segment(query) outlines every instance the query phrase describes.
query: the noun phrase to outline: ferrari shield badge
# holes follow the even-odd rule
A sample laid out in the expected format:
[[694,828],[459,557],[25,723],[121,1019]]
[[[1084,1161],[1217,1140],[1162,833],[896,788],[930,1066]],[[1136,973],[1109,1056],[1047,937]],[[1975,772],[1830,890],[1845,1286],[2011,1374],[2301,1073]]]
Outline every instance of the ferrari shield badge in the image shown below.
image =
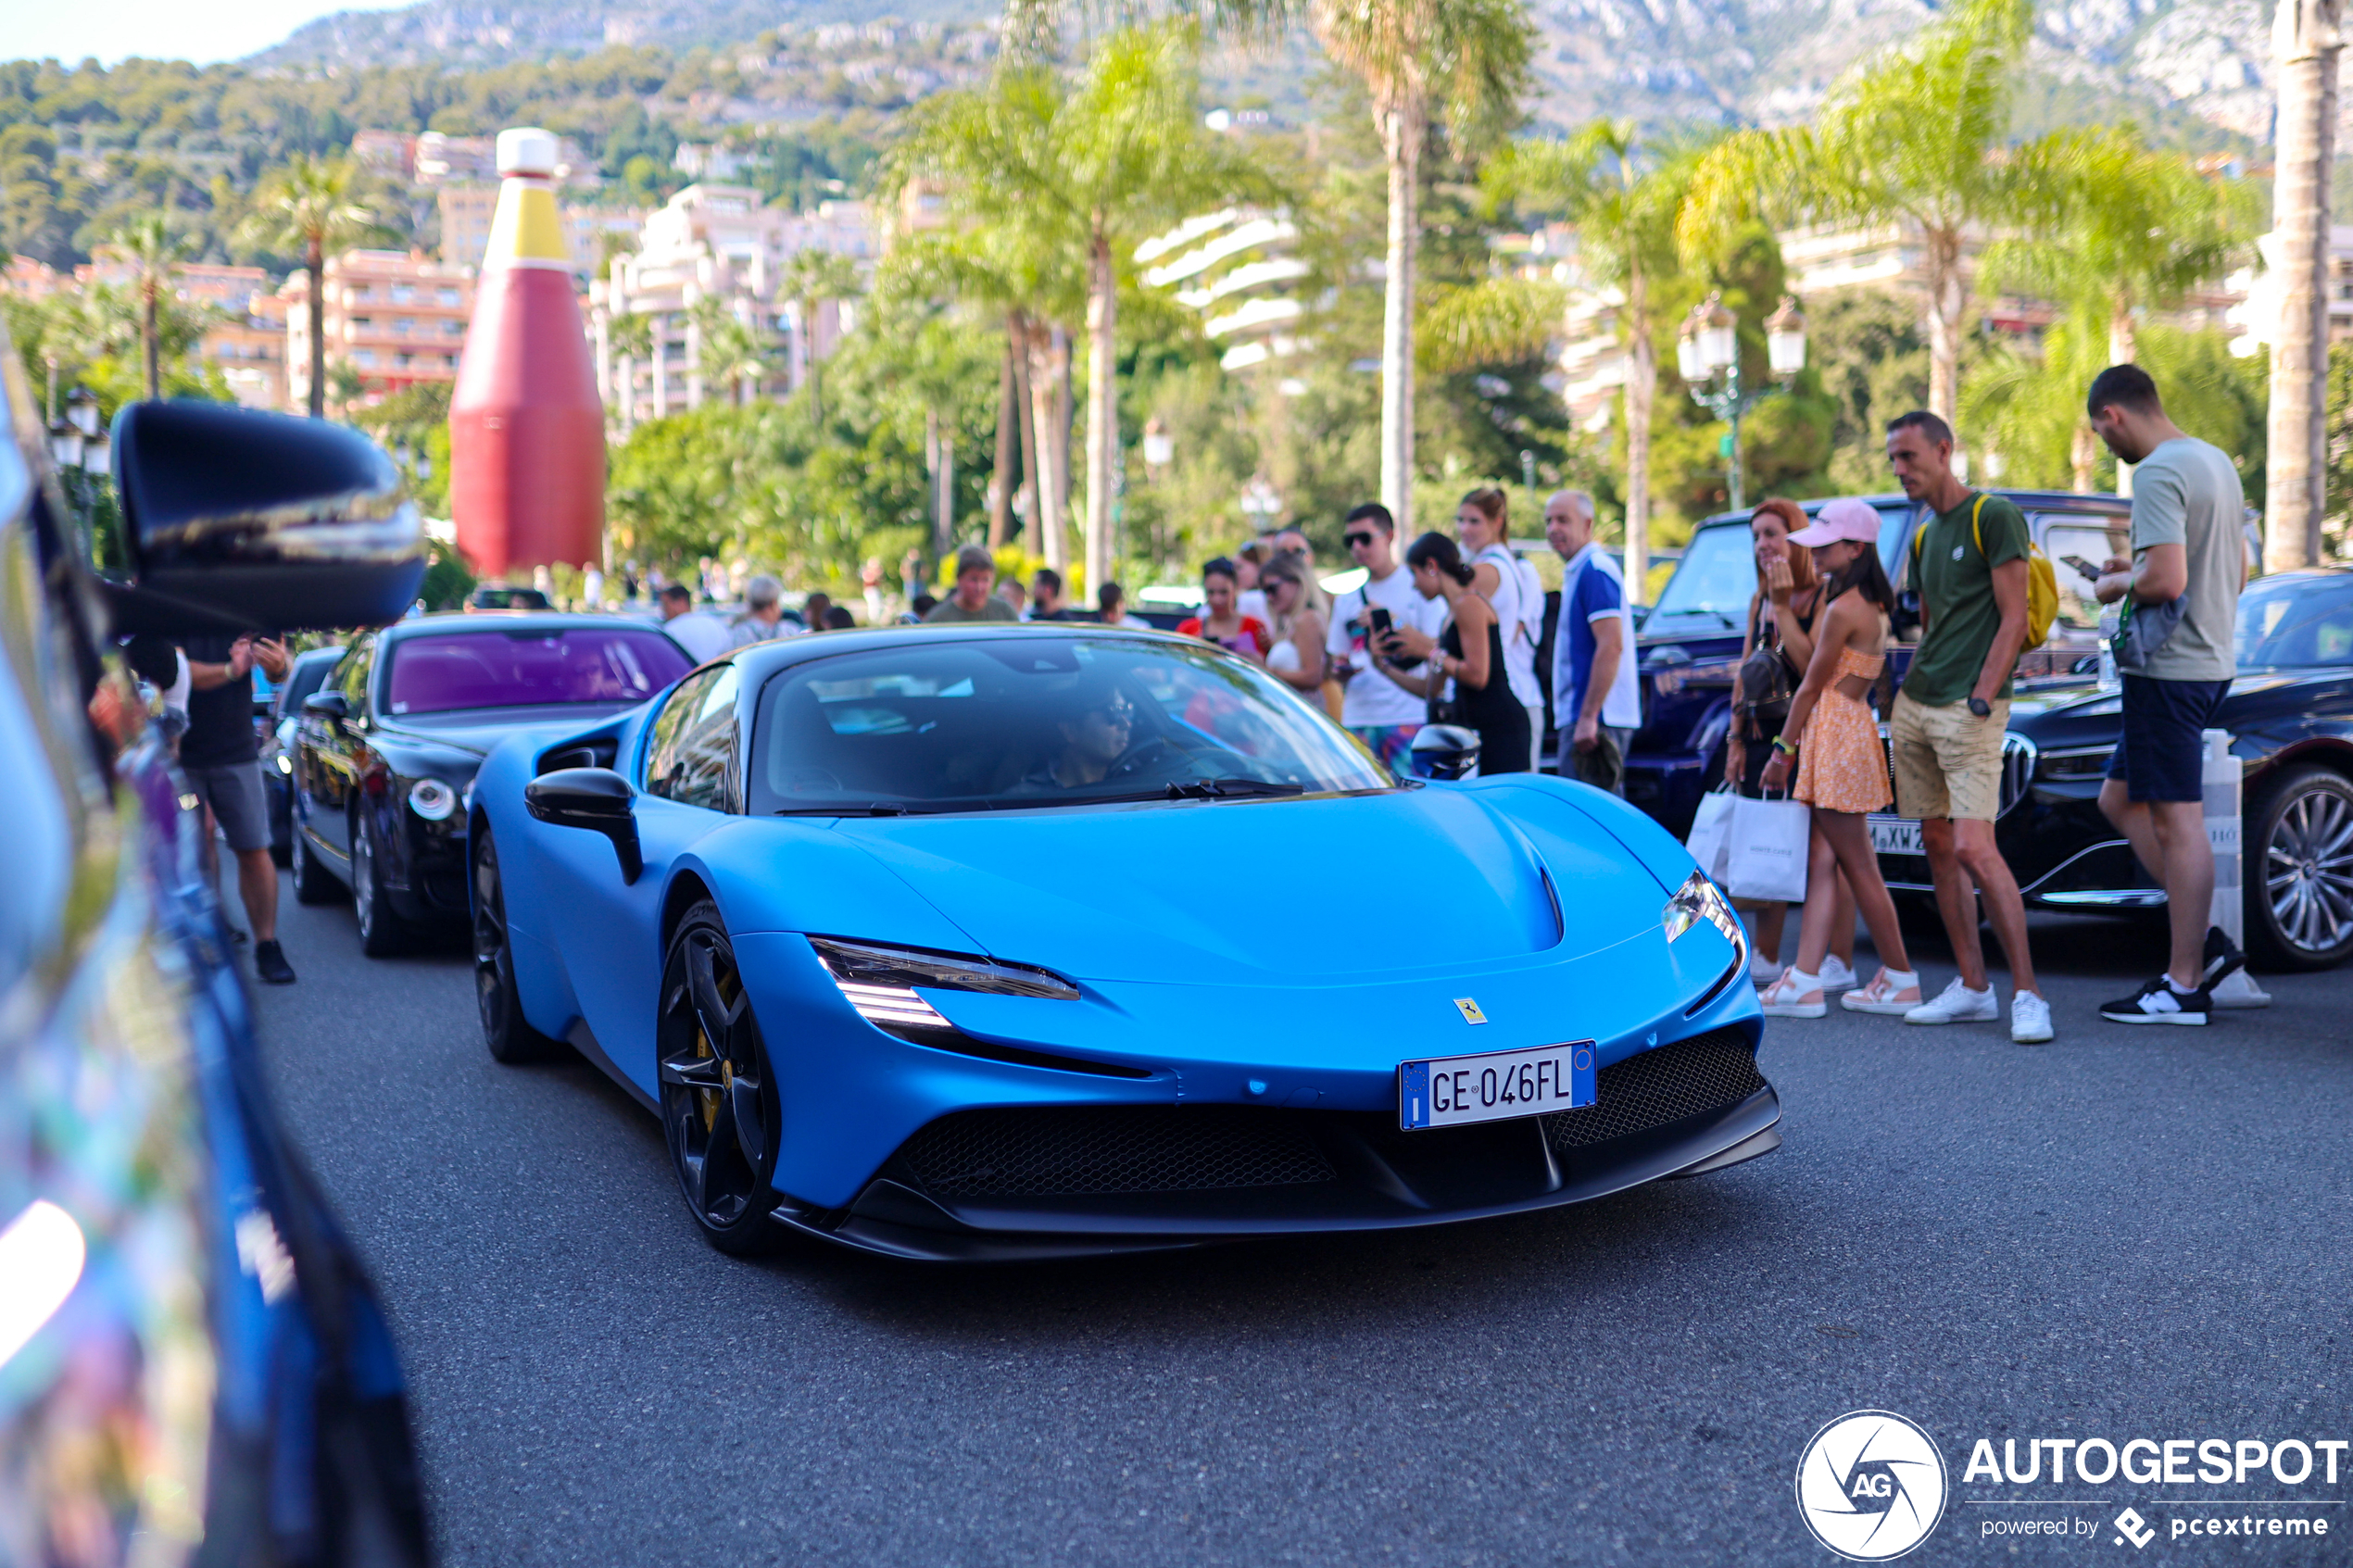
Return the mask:
[[1454,998],[1454,1003],[1467,1025],[1481,1025],[1488,1022],[1483,1012],[1473,997]]

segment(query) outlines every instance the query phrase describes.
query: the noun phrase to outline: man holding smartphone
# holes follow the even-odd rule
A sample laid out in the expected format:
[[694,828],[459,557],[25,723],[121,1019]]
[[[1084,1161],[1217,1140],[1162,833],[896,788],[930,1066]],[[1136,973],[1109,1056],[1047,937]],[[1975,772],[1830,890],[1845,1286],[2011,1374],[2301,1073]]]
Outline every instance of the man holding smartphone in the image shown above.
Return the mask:
[[219,876],[211,826],[216,822],[237,860],[239,889],[253,940],[256,975],[267,984],[291,984],[296,979],[276,938],[277,871],[269,852],[270,832],[260,771],[258,739],[254,714],[251,671],[258,665],[274,681],[283,681],[291,668],[291,659],[281,638],[245,636],[195,638],[183,645],[189,670],[188,726],[181,744],[181,762],[192,792],[208,814],[200,844],[208,879]]
[[1342,533],[1352,559],[1368,574],[1361,588],[1339,596],[1327,637],[1327,654],[1346,683],[1341,721],[1383,763],[1400,771],[1413,739],[1427,720],[1427,700],[1397,684],[1373,664],[1370,645],[1378,611],[1393,625],[1412,625],[1433,636],[1443,627],[1443,602],[1424,600],[1394,557],[1394,521],[1386,508],[1376,503],[1360,506],[1347,515]]

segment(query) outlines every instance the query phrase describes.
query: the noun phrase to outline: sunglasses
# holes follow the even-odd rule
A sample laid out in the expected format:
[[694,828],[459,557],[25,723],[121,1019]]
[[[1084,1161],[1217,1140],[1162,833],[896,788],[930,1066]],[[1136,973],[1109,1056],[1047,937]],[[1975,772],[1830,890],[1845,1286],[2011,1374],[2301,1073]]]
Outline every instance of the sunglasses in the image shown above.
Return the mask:
[[1372,544],[1376,536],[1370,533],[1352,533],[1344,534],[1345,543],[1350,548]]
[[1132,725],[1134,711],[1133,706],[1122,703],[1104,707],[1089,711],[1103,718],[1108,725],[1115,727],[1127,727]]

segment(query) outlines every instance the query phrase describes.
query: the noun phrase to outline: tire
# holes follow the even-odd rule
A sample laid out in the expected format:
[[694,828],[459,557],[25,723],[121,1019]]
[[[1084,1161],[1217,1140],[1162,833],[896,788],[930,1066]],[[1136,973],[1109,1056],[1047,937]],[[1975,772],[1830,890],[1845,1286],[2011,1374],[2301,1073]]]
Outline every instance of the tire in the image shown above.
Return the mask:
[[514,973],[510,935],[503,906],[503,884],[494,844],[486,825],[474,841],[472,866],[474,902],[472,949],[479,1011],[485,1046],[493,1060],[513,1066],[555,1059],[566,1051],[564,1044],[534,1029],[524,1018]]
[[2306,765],[2287,768],[2261,789],[2244,819],[2242,877],[2246,902],[2245,922],[2254,958],[2267,970],[2310,971],[2334,967],[2353,956],[2353,783],[2328,768]]
[[707,900],[691,907],[674,931],[666,958],[658,1008],[656,1046],[663,1129],[683,1198],[707,1240],[722,1253],[747,1255],[767,1250],[777,1243],[779,1228],[768,1218],[779,1198],[771,1184],[776,1163],[780,1113],[777,1087],[716,905]]
[[374,834],[364,814],[355,812],[351,829],[352,860],[351,890],[363,955],[372,958],[394,956],[407,951],[412,943],[412,932],[390,905],[389,897],[377,873],[379,860]]
[[314,907],[329,904],[345,896],[345,887],[321,863],[305,838],[300,823],[296,823],[291,836],[290,858],[294,896],[298,904]]

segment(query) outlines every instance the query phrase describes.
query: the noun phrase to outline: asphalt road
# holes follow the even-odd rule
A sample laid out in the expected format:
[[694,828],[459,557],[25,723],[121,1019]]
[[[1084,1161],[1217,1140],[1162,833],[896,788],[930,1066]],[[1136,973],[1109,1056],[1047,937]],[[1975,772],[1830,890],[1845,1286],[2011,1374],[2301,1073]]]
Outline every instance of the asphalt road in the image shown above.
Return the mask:
[[[1941,1444],[1955,1499],[1913,1562],[2140,1558],[2105,1523],[2128,1502],[2157,1522],[2230,1512],[2182,1501],[2268,1499],[2268,1512],[2331,1520],[2327,1539],[2158,1540],[2148,1561],[2353,1562],[2353,1462],[2305,1485],[1992,1486],[1961,1475],[1976,1437],[2353,1437],[2353,973],[2271,978],[2276,1005],[2202,1031],[2105,1026],[2092,1010],[2155,966],[2147,930],[2058,917],[2035,923],[2060,1037],[2025,1049],[1991,1026],[1928,1030],[1849,1015],[1771,1026],[1761,1061],[1785,1099],[1784,1148],[1739,1169],[1540,1216],[1409,1235],[1226,1248],[1138,1261],[955,1272],[900,1266],[808,1243],[751,1264],[707,1249],[675,1196],[657,1124],[585,1064],[502,1069],[480,1047],[463,954],[365,960],[346,908],[298,909],[287,896],[283,924],[297,986],[258,990],[263,1042],[288,1114],[380,1277],[409,1367],[437,1532],[449,1564],[1802,1563],[1834,1563],[1801,1524],[1792,1481],[1807,1438],[1843,1411],[1886,1408],[1920,1423]],[[2097,1520],[2095,1537],[1988,1537],[1989,1519]],[[1931,990],[1951,972],[1922,945]]]

